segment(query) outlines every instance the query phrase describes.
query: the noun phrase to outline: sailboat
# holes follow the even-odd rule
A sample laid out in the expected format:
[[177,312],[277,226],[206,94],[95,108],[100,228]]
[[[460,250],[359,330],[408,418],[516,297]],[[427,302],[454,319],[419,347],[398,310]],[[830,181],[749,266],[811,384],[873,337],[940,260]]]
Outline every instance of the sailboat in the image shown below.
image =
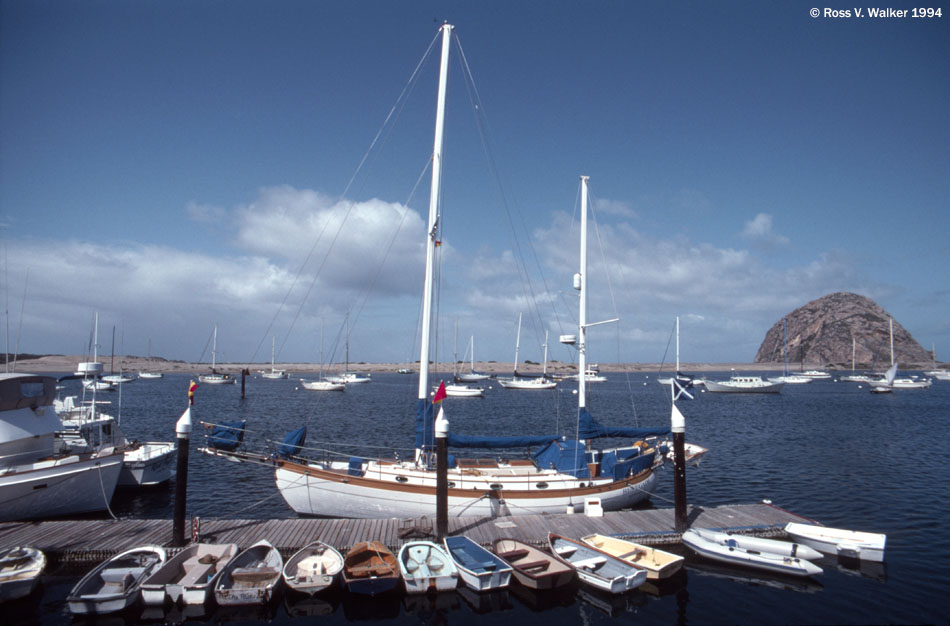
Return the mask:
[[891,366],[882,379],[873,380],[869,381],[873,392],[879,393],[886,389],[925,389],[930,387],[932,383],[930,379],[920,379],[915,376],[898,378],[896,377],[897,371],[897,364],[894,357],[893,324],[892,317],[889,321],[890,353]]
[[[578,383],[578,427],[570,429],[579,439],[566,439],[558,434],[511,437],[474,437],[448,433],[448,445],[453,448],[520,448],[540,446],[531,459],[483,458],[468,460],[458,458],[447,472],[447,503],[449,516],[501,516],[565,512],[570,507],[584,508],[586,498],[597,499],[604,510],[618,510],[648,498],[658,479],[653,468],[663,460],[654,447],[641,441],[668,433],[670,428],[612,428],[596,423],[585,407],[586,383],[582,376]],[[428,221],[425,237],[426,261],[421,327],[415,451],[414,459],[385,459],[363,458],[304,460],[297,456],[282,458],[203,447],[200,451],[232,461],[260,463],[274,468],[276,486],[289,506],[300,515],[369,518],[414,517],[433,514],[436,506],[436,470],[434,425],[438,403],[429,400],[429,371],[434,289],[442,165],[442,131],[449,50],[453,26],[441,25],[442,48]],[[586,313],[585,308],[587,177],[583,177],[580,277],[580,365],[585,366]],[[639,442],[624,447],[598,450],[588,446],[590,441],[599,437],[633,438]]]
[[[458,321],[456,317],[455,330],[455,335],[453,353],[453,382],[448,384],[443,383],[446,394],[451,397],[484,397],[484,390],[480,387],[469,384],[461,381],[457,367],[459,362],[457,356]],[[474,367],[472,367],[472,375],[482,376],[474,373]]]
[[945,381],[950,380],[950,370],[944,369],[938,369],[935,354],[935,347],[932,343],[932,348],[931,352],[932,356],[932,365],[933,369],[928,371],[924,372],[925,375],[930,376],[936,379]]
[[457,373],[455,377],[457,382],[464,383],[478,382],[489,379],[491,375],[486,373],[478,372],[474,369],[474,336],[470,336],[470,343],[469,351],[470,357],[470,371],[465,373],[461,372]]
[[344,370],[342,373],[325,377],[325,380],[333,383],[354,384],[371,382],[371,377],[367,374],[350,372],[348,368],[349,364],[349,314],[347,313],[345,320],[345,351]]
[[515,359],[514,361],[513,376],[510,378],[502,378],[498,379],[499,384],[506,389],[529,390],[548,390],[556,387],[558,382],[547,378],[546,371],[548,340],[547,342],[548,333],[545,334],[543,368],[541,377],[524,377],[519,375],[517,370],[518,366],[522,315],[523,314],[519,313],[518,331],[516,337]]
[[148,344],[147,361],[149,368],[139,372],[138,377],[144,379],[159,379],[163,378],[163,373],[153,371],[151,367],[152,360],[151,353],[151,339],[149,339]]
[[778,383],[797,384],[807,384],[812,382],[813,378],[803,375],[794,375],[789,373],[788,364],[787,324],[787,318],[783,318],[783,333],[784,355],[784,371],[783,376],[769,378],[770,382]]
[[275,368],[275,357],[276,337],[272,337],[272,366],[270,372],[262,371],[261,373],[261,378],[274,380],[277,379],[287,379],[288,377],[286,370],[279,370]]
[[694,381],[693,377],[682,373],[680,370],[680,341],[679,343],[680,331],[679,316],[676,316],[675,323],[675,349],[676,367],[674,375],[666,378],[658,378],[657,380],[660,384],[669,385],[675,380],[682,389],[689,389],[694,385]]
[[338,382],[329,380],[323,377],[323,365],[324,361],[323,340],[323,323],[321,320],[320,349],[321,365],[320,378],[316,380],[299,379],[301,385],[305,390],[318,391],[345,391],[346,386],[344,382]]
[[218,373],[215,368],[216,350],[216,344],[217,326],[215,325],[213,330],[212,349],[212,363],[211,372],[207,374],[203,374],[199,375],[199,382],[206,384],[235,384],[236,380],[231,374],[225,373]]
[[850,375],[841,376],[839,380],[846,382],[851,382],[866,383],[870,381],[870,377],[865,374],[855,374],[856,348],[856,340],[852,333],[852,367]]
[[115,330],[115,326],[113,326],[112,339],[112,355],[110,363],[110,374],[101,376],[101,380],[112,385],[117,385],[132,382],[136,379],[136,376],[122,373],[120,364],[120,370],[118,374],[115,373],[114,366],[114,352]]

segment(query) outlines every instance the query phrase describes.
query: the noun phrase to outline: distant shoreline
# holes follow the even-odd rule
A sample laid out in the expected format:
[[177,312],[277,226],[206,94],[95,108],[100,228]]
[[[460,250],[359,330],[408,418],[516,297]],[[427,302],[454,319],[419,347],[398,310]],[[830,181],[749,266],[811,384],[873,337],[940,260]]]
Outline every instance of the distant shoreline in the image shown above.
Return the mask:
[[[165,373],[201,373],[210,370],[210,364],[148,359],[133,356],[125,357],[116,356],[115,361],[117,370],[133,373],[148,370]],[[15,362],[15,371],[26,372],[75,372],[78,363],[87,360],[85,356],[48,355]],[[768,372],[783,371],[784,363],[701,363],[680,363],[680,370],[684,372],[740,371],[745,372]],[[674,369],[671,363],[655,363],[599,363],[599,369],[603,372],[670,372]],[[350,363],[350,370],[368,372],[395,372],[406,367],[412,372],[418,372],[418,363]],[[247,368],[252,374],[270,370],[270,363],[218,363],[217,371],[237,373]],[[294,374],[313,374],[321,371],[321,365],[316,363],[278,363],[275,368]],[[512,372],[512,363],[494,362],[476,362],[475,370],[492,374],[508,374]],[[554,375],[567,375],[576,373],[576,364],[552,362],[548,364],[548,373]],[[519,373],[541,373],[541,364],[520,363]],[[430,365],[430,372],[450,372],[454,368],[450,362]],[[833,371],[850,371],[850,366],[838,368],[806,364],[803,369],[819,369]],[[322,367],[325,372],[343,371],[343,363],[333,363]],[[929,369],[931,365],[908,364],[905,369]],[[109,372],[109,363],[104,361],[105,371]],[[10,368],[12,372],[14,363],[11,358]],[[794,366],[790,370],[802,369]]]

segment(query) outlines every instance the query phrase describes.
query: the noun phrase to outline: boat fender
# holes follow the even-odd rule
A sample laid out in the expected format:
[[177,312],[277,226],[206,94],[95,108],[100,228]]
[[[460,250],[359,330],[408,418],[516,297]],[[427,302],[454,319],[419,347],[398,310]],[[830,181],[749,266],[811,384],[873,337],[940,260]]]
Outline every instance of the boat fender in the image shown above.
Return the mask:
[[196,516],[192,518],[192,530],[191,537],[193,543],[200,543],[200,517]]

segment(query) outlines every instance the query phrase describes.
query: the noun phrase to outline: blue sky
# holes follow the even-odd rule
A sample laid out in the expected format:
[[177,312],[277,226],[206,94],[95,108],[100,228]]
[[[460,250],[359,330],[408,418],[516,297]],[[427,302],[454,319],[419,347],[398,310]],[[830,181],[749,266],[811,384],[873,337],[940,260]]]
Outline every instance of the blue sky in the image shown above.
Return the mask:
[[[592,359],[655,362],[664,358],[675,316],[681,316],[684,361],[750,362],[769,327],[796,307],[836,290],[866,294],[890,312],[925,347],[950,352],[947,203],[950,196],[950,14],[938,19],[812,18],[802,2],[339,2],[0,1],[0,196],[4,299],[10,344],[25,352],[84,353],[96,311],[105,336],[116,326],[125,353],[144,354],[151,338],[154,354],[188,361],[209,360],[206,345],[214,323],[219,325],[219,360],[269,360],[271,337],[276,335],[280,360],[320,362],[320,325],[325,327],[324,353],[343,358],[334,340],[350,310],[352,361],[415,361],[428,178],[412,193],[431,152],[436,62],[430,58],[363,169],[356,169],[444,20],[453,23],[480,100],[481,135],[454,48],[446,140],[439,352],[447,359],[456,317],[462,343],[474,334],[478,359],[512,360],[518,312],[526,313],[520,358],[540,361],[544,330],[569,333],[575,299],[568,294],[577,263],[576,211],[579,175],[590,175],[597,229],[591,245],[591,319],[622,318],[620,324],[592,332]],[[564,361],[574,357],[558,345],[550,357]]]

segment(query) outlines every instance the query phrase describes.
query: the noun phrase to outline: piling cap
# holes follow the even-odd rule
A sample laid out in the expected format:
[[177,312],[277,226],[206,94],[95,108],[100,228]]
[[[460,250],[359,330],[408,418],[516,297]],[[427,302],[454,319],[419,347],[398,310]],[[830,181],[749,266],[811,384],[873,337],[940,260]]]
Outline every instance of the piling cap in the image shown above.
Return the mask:
[[188,437],[192,431],[191,407],[189,406],[183,413],[176,423],[176,433],[178,437],[183,438],[188,438]]
[[673,433],[685,433],[685,418],[681,412],[678,409],[675,404],[672,405],[671,420],[671,429]]
[[436,438],[445,438],[448,436],[449,428],[449,422],[444,414],[444,409],[440,406],[439,413],[435,422],[435,434]]

